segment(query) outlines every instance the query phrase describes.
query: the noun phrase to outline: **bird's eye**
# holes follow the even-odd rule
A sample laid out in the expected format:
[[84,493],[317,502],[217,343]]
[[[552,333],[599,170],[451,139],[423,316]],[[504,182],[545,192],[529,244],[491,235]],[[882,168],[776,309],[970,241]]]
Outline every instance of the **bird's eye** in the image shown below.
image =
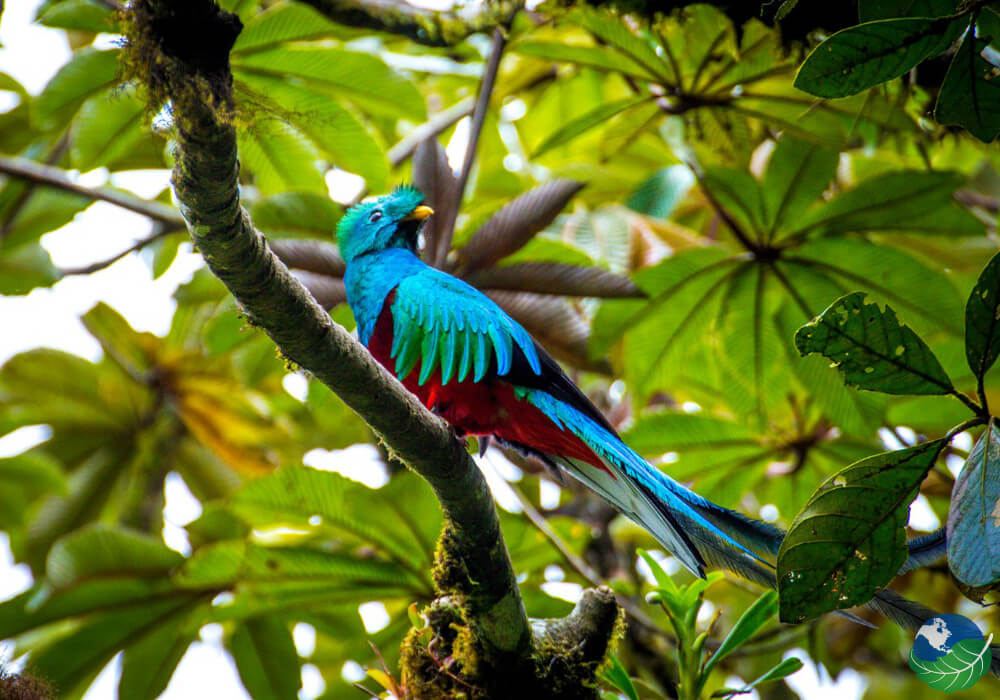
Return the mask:
[[374,223],[378,221],[382,216],[382,212],[379,210],[375,210],[370,214],[369,219],[369,223]]

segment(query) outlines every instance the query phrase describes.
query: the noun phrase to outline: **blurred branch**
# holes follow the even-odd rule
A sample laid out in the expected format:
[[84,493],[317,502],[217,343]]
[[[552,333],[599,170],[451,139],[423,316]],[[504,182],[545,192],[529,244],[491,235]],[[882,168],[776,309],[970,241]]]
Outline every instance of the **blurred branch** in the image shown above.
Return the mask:
[[387,32],[404,36],[418,43],[431,46],[447,46],[456,44],[472,34],[488,30],[499,24],[505,24],[523,5],[523,0],[495,0],[483,3],[471,12],[455,9],[444,11],[434,11],[416,7],[401,0],[298,0],[311,6],[334,22],[349,26]]
[[444,224],[435,259],[435,266],[439,268],[443,267],[447,254],[450,249],[457,217],[475,158],[479,139],[485,120],[506,41],[505,32],[498,26],[494,31],[490,56],[481,82],[476,104],[473,114],[469,138],[455,194],[456,199],[449,211],[449,219]]
[[[14,222],[19,214],[30,199],[33,193],[37,183],[29,183],[10,206],[5,216],[5,220],[0,230],[0,241],[4,240],[9,234]],[[69,146],[69,136],[67,132],[59,140],[43,160],[44,164],[52,166],[59,162]]]
[[59,271],[62,276],[85,275],[107,268],[130,253],[138,251],[162,237],[176,231],[178,227],[171,227],[158,222],[154,226],[151,234],[137,241],[133,245],[114,255],[104,260],[76,268],[63,268]]
[[[289,360],[308,370],[370,424],[391,452],[429,481],[444,511],[445,523],[434,570],[439,605],[448,606],[471,631],[477,656],[467,669],[484,687],[503,687],[537,697],[530,689],[568,681],[555,677],[566,664],[591,669],[590,683],[612,640],[619,609],[609,589],[588,591],[569,618],[529,625],[490,491],[464,446],[443,421],[428,411],[343,328],[338,326],[275,255],[240,204],[236,130],[227,108],[232,102],[232,79],[227,55],[240,30],[239,20],[207,0],[136,0],[129,6],[127,45],[122,59],[130,78],[146,83],[150,95],[170,99],[177,129],[173,182],[176,197],[193,239],[213,273],[229,288],[251,323],[263,329]],[[535,660],[532,649],[536,645],[543,647],[556,663]],[[187,28],[198,22],[200,41],[192,46]],[[546,643],[554,639],[572,641],[572,646],[556,646]],[[415,682],[421,682],[420,667],[410,665]],[[588,677],[577,674],[577,682],[588,682]]]
[[45,165],[23,157],[0,155],[0,173],[23,179],[37,184],[52,187],[84,196],[96,200],[107,202],[148,217],[177,229],[183,228],[185,224],[180,214],[171,206],[139,197],[126,191],[106,186],[98,187],[86,187],[77,183],[61,168]]
[[389,150],[387,155],[391,165],[395,167],[399,165],[412,155],[421,142],[435,137],[465,117],[472,113],[476,102],[471,96],[436,114],[427,121],[414,129]]

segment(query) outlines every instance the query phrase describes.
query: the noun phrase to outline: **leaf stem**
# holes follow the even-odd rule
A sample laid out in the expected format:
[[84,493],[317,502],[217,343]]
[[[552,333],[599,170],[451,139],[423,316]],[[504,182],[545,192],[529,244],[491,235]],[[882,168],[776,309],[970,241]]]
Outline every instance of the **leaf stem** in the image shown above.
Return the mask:
[[469,138],[462,167],[455,192],[455,200],[449,210],[449,220],[445,222],[434,262],[436,267],[442,268],[451,246],[456,220],[475,158],[479,140],[486,116],[498,72],[500,60],[507,40],[504,30],[497,26],[494,31],[491,52],[480,86],[479,92],[473,114]]

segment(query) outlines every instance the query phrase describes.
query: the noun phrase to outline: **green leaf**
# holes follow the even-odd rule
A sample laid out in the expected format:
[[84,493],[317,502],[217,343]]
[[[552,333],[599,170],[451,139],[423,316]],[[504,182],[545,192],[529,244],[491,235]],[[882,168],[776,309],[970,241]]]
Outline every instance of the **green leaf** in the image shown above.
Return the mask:
[[338,27],[324,15],[305,5],[293,2],[285,2],[273,6],[252,16],[244,25],[231,51],[234,56],[243,53],[275,47],[286,42],[325,38],[330,36]]
[[806,209],[818,199],[834,177],[839,158],[838,151],[823,148],[815,144],[800,141],[786,135],[779,140],[770,159],[760,188],[765,214],[766,230],[772,233],[786,228],[789,222],[797,222]]
[[74,122],[70,156],[73,167],[85,172],[101,166],[111,166],[149,136],[144,120],[146,106],[131,89],[126,91],[112,89],[96,95],[85,102]]
[[965,314],[965,348],[968,364],[974,375],[981,379],[992,366],[1000,353],[1000,254],[996,254],[984,267],[968,299]]
[[39,450],[33,450],[14,456],[0,459],[0,529],[11,530],[21,525],[29,507],[36,498],[47,493],[64,493],[66,489],[66,479],[57,461]]
[[818,97],[833,98],[849,96],[904,74],[925,59],[942,52],[956,35],[952,22],[946,19],[906,18],[873,21],[841,30],[823,42],[813,50],[800,67],[794,83],[795,87]]
[[251,211],[255,225],[270,236],[282,236],[326,239],[331,237],[342,214],[343,209],[324,194],[304,192],[284,192],[262,199],[253,205]]
[[73,220],[76,215],[88,207],[94,201],[88,197],[45,187],[33,192],[27,202],[10,223],[8,234],[0,246],[0,256],[8,254],[4,251],[12,251],[22,245],[36,241],[44,234],[59,228]]
[[183,614],[192,603],[186,598],[179,599],[169,598],[165,600],[152,601],[107,613],[92,618],[68,635],[32,655],[33,672],[51,682],[66,697],[72,696],[79,686],[92,677],[121,649],[141,640],[145,636],[168,622],[172,616]]
[[286,623],[274,617],[260,617],[251,619],[237,625],[230,639],[229,644],[243,684],[255,700],[296,700],[301,683],[301,674],[298,657],[291,634]]
[[56,588],[66,588],[77,582],[98,577],[116,576],[126,573],[135,576],[161,576],[182,563],[184,559],[179,553],[166,547],[158,540],[141,533],[119,527],[98,524],[79,529],[54,544],[48,555],[46,571],[47,581]]
[[1000,132],[1000,70],[981,56],[988,42],[975,36],[973,31],[968,31],[953,59],[940,89],[933,116],[941,125],[960,125],[986,144],[993,142]]
[[417,121],[426,120],[426,109],[423,98],[413,83],[389,67],[379,58],[365,53],[332,47],[311,45],[295,45],[270,49],[233,57],[234,78],[239,82],[245,75],[270,77],[282,80],[299,80],[305,86],[352,102],[374,114]]
[[153,354],[160,342],[153,334],[136,332],[131,326],[117,311],[101,301],[80,318],[88,331],[100,344],[106,356],[133,376],[140,374],[150,369],[153,363]]
[[754,237],[754,234],[765,230],[765,219],[764,198],[761,186],[751,174],[745,171],[725,168],[710,168],[705,171],[701,180],[702,185],[712,197],[732,218],[747,235]]
[[523,55],[563,62],[567,62],[601,71],[619,73],[647,81],[655,79],[651,73],[638,62],[621,53],[603,47],[572,45],[554,41],[534,40],[522,40],[512,47],[513,52]]
[[169,618],[141,640],[125,649],[122,658],[122,671],[118,686],[118,697],[139,700],[156,700],[167,687],[178,665],[191,643],[197,639],[197,625],[191,625],[186,616],[178,615]]
[[0,295],[23,295],[38,287],[50,286],[60,279],[59,273],[52,263],[48,253],[40,244],[32,243],[9,251],[0,250]]
[[707,415],[667,411],[643,413],[632,426],[622,433],[622,440],[639,453],[646,455],[659,455],[669,451],[695,449],[715,450],[726,447],[759,445],[758,433],[734,422]]
[[948,564],[955,577],[966,585],[977,587],[991,585],[1000,581],[1000,429],[994,420],[990,421],[986,429],[974,445],[953,487],[947,523]]
[[632,681],[623,665],[615,654],[610,654],[610,666],[601,673],[601,679],[622,693],[630,700],[639,700],[639,695]]
[[818,488],[792,523],[779,551],[777,565],[780,617],[782,621],[798,623],[830,611],[867,603],[877,590],[892,579],[907,557],[905,526],[909,517],[909,505],[918,494],[920,484],[933,466],[946,441],[938,439],[911,448],[876,455],[856,463],[832,476]]
[[63,0],[61,1],[44,3],[39,9],[36,16],[36,21],[45,26],[57,28],[99,32],[118,33],[117,22],[113,21],[111,8],[95,0]]
[[650,99],[644,96],[638,96],[601,104],[580,116],[564,124],[558,129],[543,140],[534,150],[530,157],[535,158],[554,148],[565,144],[582,134],[616,116]]
[[937,691],[949,692],[965,690],[971,687],[990,670],[991,658],[991,647],[986,639],[965,639],[953,644],[948,653],[935,661],[924,661],[915,656],[915,647],[910,651],[909,664],[919,679]]
[[[232,498],[232,509],[256,527],[275,522],[294,524],[358,542],[385,552],[388,556],[423,576],[431,560],[439,514],[433,504],[433,494],[424,482],[415,476],[393,479],[388,486],[376,491],[337,474],[309,468],[290,468],[286,467],[269,476],[251,481]],[[319,517],[319,525],[310,525],[310,518]],[[421,525],[416,526],[415,513],[419,513]]]
[[[351,112],[337,104],[328,94],[279,78],[268,76],[244,76],[242,83],[244,88],[253,90],[255,100],[266,106],[311,140],[323,155],[338,167],[358,174],[365,178],[369,191],[380,191],[385,188],[389,167],[385,152],[359,120]],[[267,121],[261,119],[260,124],[267,127]]]
[[954,389],[950,380],[928,346],[908,327],[899,323],[893,310],[887,306],[883,312],[877,304],[865,303],[865,293],[856,292],[840,298],[814,320],[799,329],[795,336],[796,347],[803,356],[818,352],[833,361],[844,376],[845,383],[863,389],[891,394],[932,395],[953,393]]
[[589,31],[605,43],[615,48],[632,62],[640,66],[661,81],[667,84],[679,82],[680,78],[657,52],[656,45],[642,30],[634,31],[625,23],[620,21],[617,16],[604,13],[587,8],[578,10],[570,15],[570,20]]
[[70,61],[64,65],[47,84],[37,99],[32,102],[32,120],[36,127],[46,130],[56,128],[68,121],[87,98],[107,88],[114,80],[119,67],[119,53],[118,49],[103,51],[86,48],[75,53]]
[[714,653],[704,665],[703,675],[707,676],[716,665],[751,638],[765,624],[778,612],[778,593],[774,591],[768,591],[747,608]]
[[947,172],[904,171],[887,173],[867,179],[829,202],[805,215],[794,230],[798,235],[815,229],[826,235],[850,231],[895,231],[932,234],[977,236],[983,233],[983,223],[953,199],[954,191],[964,184],[966,178],[957,173]]
[[241,130],[238,135],[238,146],[242,165],[253,174],[257,185],[264,194],[272,194],[288,190],[296,190],[320,194],[327,193],[326,184],[318,166],[320,158],[312,143],[292,125],[272,120],[259,125],[252,131]]
[[959,3],[955,0],[859,0],[859,18],[862,23],[882,19],[910,17],[941,17],[954,13]]

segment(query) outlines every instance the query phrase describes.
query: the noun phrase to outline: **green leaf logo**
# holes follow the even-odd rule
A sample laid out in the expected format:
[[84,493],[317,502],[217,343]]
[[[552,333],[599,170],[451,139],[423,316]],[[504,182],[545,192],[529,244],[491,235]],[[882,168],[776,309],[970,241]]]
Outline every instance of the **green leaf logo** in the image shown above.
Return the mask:
[[966,639],[954,644],[946,655],[934,661],[924,661],[917,657],[912,648],[909,657],[909,665],[918,678],[933,688],[945,692],[952,692],[965,690],[971,687],[990,669],[990,645],[993,635],[986,639]]

